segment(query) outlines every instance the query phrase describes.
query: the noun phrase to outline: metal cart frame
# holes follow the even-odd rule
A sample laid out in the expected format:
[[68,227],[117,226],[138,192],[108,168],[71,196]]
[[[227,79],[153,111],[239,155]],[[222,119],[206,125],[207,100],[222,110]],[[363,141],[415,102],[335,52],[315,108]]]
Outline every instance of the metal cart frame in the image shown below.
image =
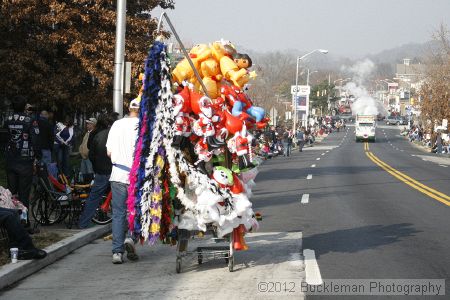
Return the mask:
[[211,246],[197,247],[189,252],[188,248],[189,240],[201,232],[199,231],[191,231],[183,229],[179,229],[177,238],[178,240],[176,258],[176,272],[181,273],[183,258],[190,256],[196,256],[199,265],[205,261],[212,260],[224,259],[230,272],[233,272],[234,268],[234,260],[233,237],[232,233],[226,235],[222,238],[218,238],[214,228],[208,228],[205,234],[213,234],[213,239],[216,243],[228,241],[229,246]]

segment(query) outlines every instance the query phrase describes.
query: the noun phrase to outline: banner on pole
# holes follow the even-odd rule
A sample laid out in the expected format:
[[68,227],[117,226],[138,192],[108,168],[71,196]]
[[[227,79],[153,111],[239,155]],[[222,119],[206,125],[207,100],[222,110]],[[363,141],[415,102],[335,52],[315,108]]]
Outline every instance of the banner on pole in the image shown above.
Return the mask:
[[309,102],[310,86],[297,86],[297,89],[295,86],[291,86],[291,92],[293,96],[293,101],[295,105],[297,111],[308,111],[309,107]]

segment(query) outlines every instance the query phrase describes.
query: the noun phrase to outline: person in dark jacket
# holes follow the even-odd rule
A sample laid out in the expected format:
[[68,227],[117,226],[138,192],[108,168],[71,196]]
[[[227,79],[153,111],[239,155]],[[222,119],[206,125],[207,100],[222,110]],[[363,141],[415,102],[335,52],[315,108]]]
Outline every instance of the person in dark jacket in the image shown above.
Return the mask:
[[22,202],[25,207],[29,208],[29,198],[33,175],[33,166],[35,158],[40,159],[41,154],[38,143],[39,131],[37,121],[33,121],[25,112],[26,99],[21,96],[16,96],[12,102],[14,113],[5,121],[5,126],[8,132],[8,138],[5,158],[6,162],[7,184],[9,189],[13,195],[18,195],[18,199]]
[[47,111],[43,110],[40,115],[38,122],[39,132],[39,137],[38,141],[42,156],[42,161],[46,164],[51,163],[52,159],[52,150],[54,141],[53,138],[53,128],[49,121],[49,115]]
[[9,246],[12,248],[18,248],[18,260],[41,259],[46,257],[47,253],[43,250],[36,248],[27,232],[23,227],[20,222],[19,217],[17,211],[10,209],[0,207],[0,226],[6,228],[9,240]]
[[101,199],[109,187],[109,180],[112,169],[112,165],[110,157],[107,155],[106,144],[110,128],[113,122],[111,115],[103,114],[98,117],[96,128],[92,134],[93,137],[88,144],[89,150],[89,158],[92,163],[94,172],[94,182],[92,186],[91,191],[84,207],[83,213],[80,217],[78,225],[80,229],[88,227],[99,205]]

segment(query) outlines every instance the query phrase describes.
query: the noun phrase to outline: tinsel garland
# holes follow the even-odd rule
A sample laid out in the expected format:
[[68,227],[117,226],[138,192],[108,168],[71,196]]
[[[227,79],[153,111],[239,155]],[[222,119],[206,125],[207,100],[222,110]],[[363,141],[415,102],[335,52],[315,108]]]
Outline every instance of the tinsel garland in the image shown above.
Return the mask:
[[[173,218],[173,208],[172,201],[175,200],[171,196],[168,177],[166,175],[163,181],[163,187],[162,210],[161,224],[160,235],[160,240],[167,244],[167,235],[171,230]],[[167,172],[167,166],[166,164],[164,172]]]
[[[128,197],[127,202],[129,214],[128,218],[129,228],[130,232],[134,232],[135,228],[135,218],[139,220],[136,216],[136,212],[135,205],[137,189],[137,179],[138,177],[134,175],[138,173],[138,171],[140,164],[140,160],[142,152],[143,142],[145,133],[147,130],[147,114],[144,114],[142,123],[139,123],[139,135],[136,144],[135,148],[134,159],[130,173],[133,174],[129,179],[130,183],[128,189]],[[139,232],[140,226],[136,226]]]
[[141,217],[142,231],[141,233],[144,239],[148,239],[149,243],[153,244],[158,240],[160,232],[160,226],[162,211],[162,176],[165,162],[164,161],[165,152],[163,147],[159,147],[157,157],[156,155],[154,166],[146,180],[147,182],[151,182],[152,190],[144,189],[141,201],[141,211],[142,215]]
[[143,93],[141,97],[139,123],[139,134],[136,146],[132,172],[130,172],[130,183],[127,203],[129,214],[129,223],[130,229],[135,237],[139,236],[141,231],[140,215],[141,211],[140,207],[142,192],[142,188],[145,181],[147,160],[150,149],[150,143],[153,139],[154,125],[156,121],[156,116],[155,111],[159,102],[160,78],[160,54],[164,47],[163,42],[155,41],[149,51],[145,64],[144,80],[143,85],[144,86]]

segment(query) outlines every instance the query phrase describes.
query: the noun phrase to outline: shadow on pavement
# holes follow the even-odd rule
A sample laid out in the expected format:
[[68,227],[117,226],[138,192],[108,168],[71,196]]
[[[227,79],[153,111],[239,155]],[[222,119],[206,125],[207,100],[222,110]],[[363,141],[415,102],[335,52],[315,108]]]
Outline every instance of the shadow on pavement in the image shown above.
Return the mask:
[[411,223],[400,223],[385,226],[383,225],[373,225],[350,229],[338,230],[325,233],[317,234],[310,236],[305,236],[303,240],[304,249],[314,249],[317,258],[321,255],[333,252],[353,253],[386,245],[395,243],[406,237],[413,236],[421,231],[415,230]]

